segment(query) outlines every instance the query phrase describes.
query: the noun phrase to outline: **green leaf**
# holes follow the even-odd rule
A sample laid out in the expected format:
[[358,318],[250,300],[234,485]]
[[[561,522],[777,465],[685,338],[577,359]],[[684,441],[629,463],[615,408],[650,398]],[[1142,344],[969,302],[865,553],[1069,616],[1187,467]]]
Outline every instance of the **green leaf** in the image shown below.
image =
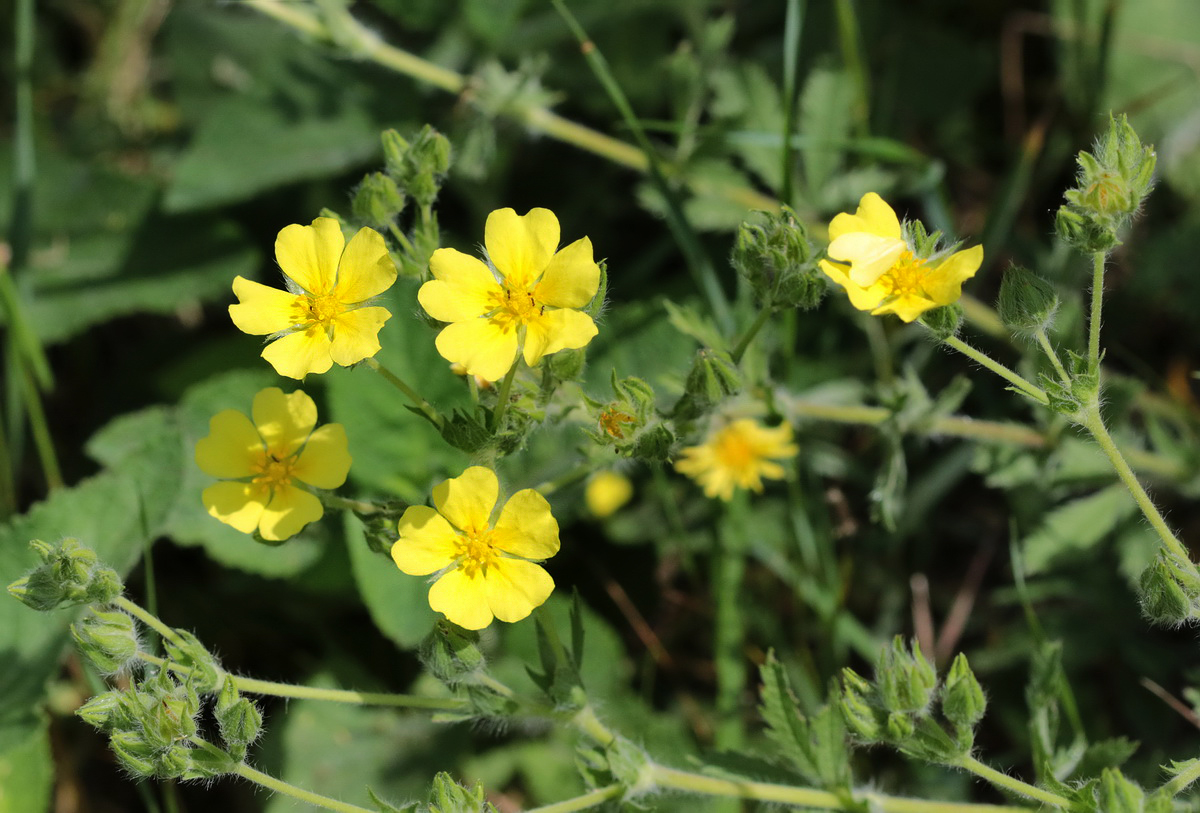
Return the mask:
[[48,723],[39,719],[27,726],[0,727],[0,813],[38,813],[50,810],[54,771],[54,766],[50,749]]
[[362,599],[378,629],[403,649],[416,649],[430,631],[437,617],[428,602],[429,579],[403,574],[391,560],[371,551],[366,542],[361,523],[356,517],[347,514],[344,521],[345,534],[355,581]]
[[1064,503],[1046,515],[1038,529],[1024,539],[1025,566],[1028,575],[1047,569],[1056,558],[1071,554],[1077,555],[1094,547],[1114,530],[1122,521],[1135,514],[1136,506],[1124,485],[1114,484],[1091,495]]
[[694,339],[705,347],[727,353],[729,350],[728,343],[711,318],[686,305],[680,305],[664,298],[661,302],[666,311],[670,324],[679,332]]
[[801,95],[798,128],[806,137],[801,149],[807,187],[812,198],[823,203],[828,199],[823,193],[830,179],[835,176],[843,161],[841,144],[849,134],[853,118],[853,106],[847,103],[855,94],[852,80],[844,70],[816,67],[810,72]]

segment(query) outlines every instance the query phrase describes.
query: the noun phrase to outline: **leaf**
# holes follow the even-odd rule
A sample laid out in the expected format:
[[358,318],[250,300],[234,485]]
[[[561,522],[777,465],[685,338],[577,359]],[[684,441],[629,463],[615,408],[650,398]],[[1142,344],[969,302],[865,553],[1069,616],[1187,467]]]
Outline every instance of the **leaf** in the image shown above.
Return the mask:
[[760,712],[768,727],[767,734],[797,771],[809,781],[827,789],[848,788],[850,780],[849,753],[847,748],[845,728],[839,708],[833,703],[825,704],[810,718],[806,718],[799,710],[784,668],[776,659],[773,652],[769,652],[766,660],[760,668],[762,684]]
[[835,176],[843,161],[841,144],[849,134],[853,117],[853,106],[850,102],[855,94],[852,80],[844,70],[816,67],[809,74],[800,97],[799,130],[806,137],[801,148],[807,186],[811,197],[824,205],[827,197],[822,193],[830,179]]
[[677,304],[667,299],[663,299],[662,304],[667,313],[670,324],[679,332],[694,339],[704,347],[724,352],[730,351],[727,341],[711,318],[700,313],[690,306]]
[[49,740],[48,723],[42,719],[27,727],[21,727],[0,729],[0,813],[37,813],[50,810],[54,771]]
[[378,629],[403,649],[415,649],[429,632],[437,616],[428,604],[429,579],[404,574],[387,558],[373,552],[368,548],[360,521],[347,513],[344,521],[345,535],[351,561],[353,574],[360,595]]
[[1038,528],[1024,540],[1025,565],[1028,575],[1043,571],[1057,558],[1065,555],[1082,553],[1092,548],[1112,532],[1122,521],[1135,514],[1136,506],[1124,485],[1114,484],[1091,495],[1064,503],[1047,514]]

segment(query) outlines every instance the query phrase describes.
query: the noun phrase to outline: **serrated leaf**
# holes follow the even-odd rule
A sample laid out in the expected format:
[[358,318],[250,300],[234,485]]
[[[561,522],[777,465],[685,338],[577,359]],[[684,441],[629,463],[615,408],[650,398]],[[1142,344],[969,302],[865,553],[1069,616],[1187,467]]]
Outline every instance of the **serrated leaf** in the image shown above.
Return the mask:
[[1029,575],[1045,570],[1057,557],[1081,553],[1094,547],[1114,530],[1120,523],[1134,514],[1137,509],[1127,489],[1122,484],[1115,484],[1093,494],[1064,503],[1047,514],[1038,529],[1024,539],[1025,567]]
[[848,786],[850,778],[849,761],[845,728],[839,708],[832,703],[822,706],[811,718],[807,718],[800,712],[784,668],[775,658],[773,652],[769,652],[766,660],[759,670],[763,685],[761,693],[760,713],[767,724],[767,734],[797,771],[809,781],[825,788],[842,788]]

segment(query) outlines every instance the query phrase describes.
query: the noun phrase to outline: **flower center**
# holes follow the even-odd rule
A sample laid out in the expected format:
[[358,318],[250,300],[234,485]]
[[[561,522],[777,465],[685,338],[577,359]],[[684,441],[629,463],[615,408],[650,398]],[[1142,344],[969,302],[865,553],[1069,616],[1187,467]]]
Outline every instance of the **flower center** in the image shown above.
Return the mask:
[[495,312],[491,318],[504,323],[506,327],[510,325],[525,325],[532,321],[541,314],[544,308],[536,299],[532,291],[525,287],[520,287],[512,285],[506,281],[501,292],[493,295],[491,304]]
[[888,289],[890,297],[923,296],[924,292],[923,286],[927,272],[926,261],[916,258],[911,252],[905,251],[897,262],[880,280]]
[[343,303],[332,294],[314,295],[305,294],[297,298],[297,306],[302,312],[302,322],[317,323],[328,326],[334,319],[342,314],[346,309]]
[[743,471],[753,467],[760,455],[742,434],[732,429],[725,429],[715,441],[714,446],[714,453],[723,466],[735,471]]
[[492,534],[491,528],[471,529],[457,537],[457,545],[456,554],[459,569],[463,570],[468,578],[474,578],[479,571],[483,570],[497,558],[497,552],[491,540]]
[[294,456],[278,455],[273,452],[263,453],[262,459],[252,467],[256,472],[252,482],[262,488],[271,489],[290,484],[292,477],[292,471],[295,461]]

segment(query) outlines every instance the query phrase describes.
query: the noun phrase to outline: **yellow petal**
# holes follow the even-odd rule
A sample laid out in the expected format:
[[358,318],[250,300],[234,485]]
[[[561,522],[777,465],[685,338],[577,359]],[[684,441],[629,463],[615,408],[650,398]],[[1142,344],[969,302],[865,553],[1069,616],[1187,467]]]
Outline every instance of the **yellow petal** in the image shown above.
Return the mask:
[[488,217],[485,227],[485,246],[491,261],[513,288],[528,288],[546,268],[559,243],[560,229],[556,216],[547,209],[536,208],[519,217],[513,209],[506,208],[494,211]]
[[481,317],[453,323],[442,330],[434,342],[438,351],[448,362],[462,364],[465,374],[478,376],[489,381],[499,380],[510,370],[517,357],[518,342],[516,326],[512,323],[503,324],[496,320]]
[[828,250],[829,259],[851,265],[849,273],[850,279],[860,286],[870,286],[895,265],[907,248],[906,244],[901,240],[859,232],[843,235],[831,243]]
[[406,574],[418,576],[434,573],[452,564],[457,556],[457,535],[452,526],[434,509],[424,506],[410,506],[405,511],[399,522],[400,539],[393,544],[391,551],[392,558],[400,570]]
[[293,476],[302,481],[317,488],[332,489],[341,486],[346,480],[351,464],[351,457],[348,451],[348,441],[344,427],[340,424],[332,423],[323,426],[311,433],[292,469]]
[[259,531],[264,540],[281,541],[289,538],[297,533],[306,525],[321,518],[323,514],[323,506],[316,496],[296,486],[287,484],[276,486],[271,499],[262,514],[259,524]]
[[261,354],[280,375],[302,380],[308,373],[323,373],[333,365],[330,355],[330,341],[324,329],[318,325],[313,325],[307,329],[289,334],[267,345]]
[[923,297],[912,295],[903,295],[879,307],[871,312],[875,315],[894,313],[906,323],[910,323],[927,310],[937,307],[937,303]]
[[397,269],[389,253],[383,238],[377,231],[364,227],[353,236],[341,256],[337,271],[336,288],[335,292],[338,300],[347,304],[356,304],[381,294],[393,285],[397,277]]
[[482,530],[488,527],[491,513],[498,498],[499,485],[496,473],[486,467],[474,466],[465,470],[459,477],[446,480],[433,489],[433,499],[437,510],[455,527],[464,531]]
[[447,619],[461,627],[472,630],[482,629],[490,624],[493,618],[489,605],[483,575],[476,571],[473,577],[469,576],[461,569],[453,569],[442,576],[431,588],[429,594],[429,602],[432,609],[445,615]]
[[877,193],[869,192],[862,197],[856,214],[867,226],[867,231],[883,237],[898,239],[902,236],[900,223],[893,209]]
[[537,364],[544,355],[549,355],[564,349],[575,349],[585,346],[599,331],[590,316],[581,311],[569,309],[559,309],[546,312],[528,323],[524,348],[524,358],[530,366]]
[[228,307],[231,320],[240,331],[253,335],[267,335],[288,330],[295,325],[300,315],[296,304],[300,296],[236,276],[233,283],[233,291],[240,303]]
[[479,260],[456,250],[443,248],[435,251],[430,259],[430,269],[435,279],[423,284],[418,293],[418,301],[432,318],[446,322],[458,322],[480,316],[495,309],[497,300],[503,295],[503,290],[488,267]]
[[247,416],[239,411],[230,409],[216,414],[210,419],[209,435],[197,441],[194,452],[196,465],[206,474],[220,478],[238,478],[251,476],[256,473],[252,467],[260,461],[265,451],[261,437]]
[[846,291],[853,307],[859,310],[871,310],[878,306],[886,295],[882,290],[881,286],[875,286],[871,288],[864,288],[851,281],[843,268],[827,261],[819,261],[820,268],[831,280],[842,287]]
[[529,559],[540,560],[546,559],[557,553],[560,545],[558,524],[552,515],[549,504],[545,498],[533,489],[525,489],[513,495],[504,506],[494,527],[493,542],[496,547],[507,553]]
[[391,315],[387,309],[379,306],[369,306],[346,311],[333,320],[333,338],[329,351],[332,361],[343,366],[349,366],[377,354],[381,348],[378,338],[379,331]]
[[231,481],[223,481],[208,487],[202,493],[202,502],[211,516],[233,527],[240,532],[248,534],[253,533],[258,526],[265,507],[265,494],[262,489],[250,483]]
[[961,286],[964,281],[974,276],[983,261],[983,246],[976,246],[955,253],[929,272],[924,285],[925,292],[936,305],[948,305],[958,300],[961,295]]
[[501,559],[492,563],[488,568],[484,578],[488,603],[491,613],[501,621],[512,623],[527,617],[534,608],[543,604],[553,591],[555,585],[549,574],[541,567],[533,563],[511,559]]
[[534,297],[538,302],[558,308],[584,308],[597,293],[600,276],[599,266],[594,262],[592,245],[589,238],[585,237],[565,247],[552,257],[534,292]]
[[335,283],[338,264],[344,245],[344,240],[339,223],[331,218],[316,218],[310,227],[297,224],[289,225],[280,231],[275,242],[276,259],[283,272],[302,288],[312,294],[321,295],[329,293]]
[[308,395],[299,390],[286,395],[278,387],[262,389],[254,398],[252,410],[253,421],[268,450],[277,457],[290,456],[302,446],[316,424],[317,418],[316,405]]

